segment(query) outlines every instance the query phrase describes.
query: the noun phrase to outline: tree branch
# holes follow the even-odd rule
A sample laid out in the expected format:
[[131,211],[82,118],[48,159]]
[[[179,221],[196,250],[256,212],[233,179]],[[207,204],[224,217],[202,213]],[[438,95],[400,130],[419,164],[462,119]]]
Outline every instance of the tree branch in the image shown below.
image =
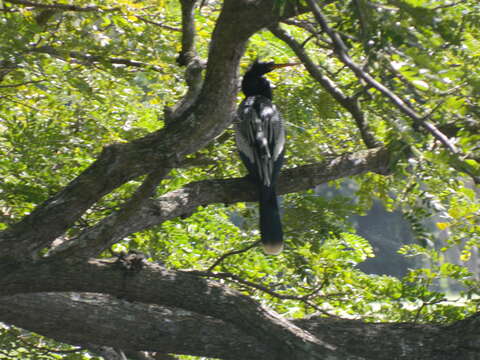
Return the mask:
[[182,66],[187,66],[185,73],[185,79],[188,86],[188,90],[185,96],[173,108],[165,107],[165,122],[168,124],[181,118],[188,115],[193,106],[196,102],[200,94],[203,84],[202,71],[206,66],[197,56],[195,39],[196,35],[195,24],[194,11],[197,0],[181,0],[182,18],[182,48],[177,58],[177,63]]
[[[0,297],[0,318],[5,322],[34,331],[63,342],[91,347],[95,343],[122,349],[126,352],[144,350],[213,357],[232,360],[257,359],[272,360],[276,358],[270,349],[272,345],[253,335],[239,330],[231,323],[173,306],[146,304],[130,302],[107,295],[97,294],[39,293]],[[480,350],[477,339],[480,335],[480,316],[476,315],[451,325],[414,324],[408,323],[366,323],[360,320],[350,320],[319,317],[291,320],[289,322],[314,334],[325,338],[328,342],[345,351],[342,355],[336,354],[329,358],[335,360],[355,359],[376,360],[393,359],[400,360],[423,359],[454,360],[459,359],[476,359]]]
[[178,32],[182,32],[182,29],[174,27],[157,22],[150,20],[147,18],[143,16],[137,15],[134,16],[146,23],[153,25],[172,31]]
[[[70,242],[66,242],[62,244],[52,252],[52,256],[65,257],[73,257],[79,260],[97,256],[103,251],[129,234],[143,230],[179,216],[187,216],[193,213],[199,206],[204,206],[215,203],[231,204],[242,201],[257,201],[256,187],[245,178],[220,180],[206,180],[190,183],[182,188],[166,194],[156,199],[147,200],[127,221],[118,221],[119,214],[115,213],[107,217],[97,224],[86,230],[77,238]],[[362,151],[352,154],[346,154],[321,163],[302,166],[282,171],[279,178],[277,191],[279,195],[307,190],[326,182],[337,179],[364,173],[369,171],[384,174],[389,172],[390,155],[384,147]],[[99,239],[110,239],[106,242],[99,242]],[[104,238],[103,234],[109,235]]]
[[[143,138],[124,144],[118,144],[107,147],[93,164],[61,191],[52,197],[19,222],[0,234],[0,244],[11,251],[10,256],[19,258],[36,255],[32,250],[46,246],[56,238],[64,233],[86,210],[103,196],[127,181],[161,167],[172,168],[186,155],[196,151],[201,148],[223,131],[230,123],[235,104],[235,95],[237,88],[237,71],[239,62],[248,38],[257,28],[244,28],[244,16],[251,15],[255,8],[238,1],[229,0],[224,3],[224,8],[219,17],[212,39],[205,83],[194,110],[195,116],[185,116],[164,128]],[[235,12],[235,6],[240,6],[242,13]]]
[[[128,201],[122,206],[122,209],[116,212],[115,217],[109,216],[105,222],[105,220],[101,222],[104,226],[100,228],[96,226],[95,238],[89,237],[87,243],[84,238],[80,237],[75,243],[80,249],[84,249],[87,246],[96,249],[100,248],[103,250],[111,244],[112,235],[122,229],[130,227],[136,220],[136,214],[142,207],[148,203],[151,196],[153,196],[156,189],[161,180],[167,175],[169,169],[165,168],[162,168],[149,174],[142,184],[138,188]],[[73,256],[77,257],[75,250]]]
[[219,265],[221,263],[227,258],[231,256],[240,254],[246,252],[251,249],[259,245],[260,241],[257,241],[252,244],[242,249],[231,251],[226,253],[221,256],[207,269],[206,273],[211,273],[215,267]]
[[210,316],[233,325],[242,332],[256,338],[271,351],[270,359],[280,360],[286,358],[290,360],[319,359],[343,353],[342,351],[301,329],[287,321],[277,314],[262,307],[253,299],[216,282],[203,279],[193,275],[177,271],[168,270],[157,265],[144,263],[142,270],[128,276],[115,260],[91,260],[86,263],[70,263],[47,261],[31,264],[24,263],[20,266],[12,262],[0,264],[0,297],[20,293],[45,292],[83,292],[108,294],[133,301],[170,307],[179,308],[206,316]]
[[26,81],[22,83],[11,84],[5,85],[0,85],[0,88],[4,88],[19,87],[24,86],[30,84],[34,84],[44,82],[48,80],[44,79],[43,80],[27,81]]
[[114,58],[116,57],[105,58],[101,56],[86,54],[75,51],[70,51],[66,52],[61,50],[58,50],[53,47],[49,46],[43,46],[30,49],[31,52],[44,53],[64,60],[68,58],[78,59],[82,61],[86,64],[89,64],[101,62],[107,62],[113,64],[126,65],[124,66],[143,68],[151,69],[157,72],[164,72],[164,70],[160,67],[146,63],[134,60],[123,58]]
[[270,31],[277,37],[286,43],[294,51],[297,56],[303,63],[311,76],[321,84],[325,90],[351,114],[355,121],[365,144],[368,148],[373,148],[379,146],[380,142],[374,137],[373,133],[369,128],[363,113],[360,108],[356,99],[346,96],[338,86],[326,75],[321,72],[308,55],[303,47],[291,36],[277,25],[278,26],[270,27]]
[[[130,302],[110,296],[99,294],[42,293],[29,295],[23,294],[0,298],[0,318],[8,323],[37,332],[59,341],[91,348],[93,344],[133,351],[156,351],[219,358],[238,358],[240,354],[252,359],[269,359],[268,348],[252,336],[245,335],[230,324],[190,311],[174,307],[142,304]],[[17,304],[13,310],[11,304]],[[90,334],[96,334],[94,339]],[[87,316],[90,321],[85,321]]]
[[329,26],[326,18],[323,14],[316,0],[307,0],[308,3],[317,21],[320,25],[322,29],[330,38],[334,46],[335,52],[341,61],[352,70],[357,77],[363,80],[386,96],[399,110],[413,120],[417,124],[421,125],[454,154],[458,154],[458,150],[456,148],[445,135],[438,130],[433,123],[426,121],[423,117],[418,114],[398,96],[383,85],[375,80],[372,76],[364,71],[356,64],[353,61],[348,54],[348,49],[339,35]]
[[23,0],[6,0],[6,2],[19,5],[25,6],[29,6],[39,8],[50,9],[62,11],[74,11],[81,12],[104,11],[115,11],[119,9],[118,7],[112,8],[105,8],[98,6],[89,6],[83,7],[74,5],[64,4],[44,4],[31,1]]
[[177,59],[177,63],[182,66],[189,64],[193,59],[197,57],[196,51],[195,40],[196,34],[194,16],[194,10],[197,0],[180,0],[182,12],[182,48],[180,53]]
[[[112,145],[104,149],[96,161],[66,187],[38,207],[18,223],[0,233],[0,245],[9,255],[19,259],[36,256],[34,249],[46,247],[64,232],[81,217],[83,213],[102,197],[124,183],[139,176],[160,168],[175,168],[185,156],[202,148],[223,131],[231,122],[234,111],[237,88],[238,66],[248,38],[257,31],[278,21],[280,17],[273,0],[254,2],[246,0],[225,0],[212,36],[204,85],[194,106],[181,118],[162,129],[145,137],[128,143]],[[285,12],[282,17],[287,17]]]
[[89,350],[91,351],[96,355],[100,356],[105,360],[128,360],[125,354],[122,350],[111,347],[103,346],[98,346],[91,344]]

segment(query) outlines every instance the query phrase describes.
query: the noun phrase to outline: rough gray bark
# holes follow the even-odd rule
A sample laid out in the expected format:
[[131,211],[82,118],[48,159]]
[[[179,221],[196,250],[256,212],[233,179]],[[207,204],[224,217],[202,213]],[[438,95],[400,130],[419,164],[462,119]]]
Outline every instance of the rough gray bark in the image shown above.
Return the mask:
[[[179,216],[184,217],[193,213],[198,207],[216,203],[230,204],[242,201],[257,201],[256,187],[246,179],[241,179],[215,180],[207,180],[191,183],[182,188],[168,193],[156,199],[148,199],[126,219],[121,211],[107,217],[96,225],[91,227],[74,240],[66,242],[54,249],[52,253],[63,258],[69,256],[73,256],[78,259],[94,257],[128,235],[148,228]],[[366,172],[387,173],[390,159],[389,152],[384,148],[376,148],[342,156],[320,163],[301,166],[283,171],[280,176],[277,193],[282,194],[297,192],[313,188],[317,185],[348,176],[361,174]]]
[[[200,77],[201,63],[195,63],[194,33],[192,10],[196,0],[181,0],[184,7],[184,60],[193,72],[190,93],[172,110],[166,127],[143,138],[124,144],[114,144],[104,149],[96,161],[73,181],[17,224],[0,233],[0,320],[38,332],[64,342],[89,347],[93,344],[131,351],[149,350],[233,359],[295,360],[324,359],[474,359],[479,350],[478,316],[448,327],[406,324],[368,324],[358,321],[346,321],[316,318],[292,321],[264,308],[250,298],[221,284],[190,273],[170,270],[151,264],[131,274],[111,260],[86,260],[127,235],[181,215],[189,215],[199,206],[218,202],[229,203],[254,200],[256,190],[244,179],[211,180],[192,183],[155,199],[148,198],[157,183],[172,168],[182,165],[185,156],[199,150],[228,127],[234,113],[238,66],[248,38],[257,31],[305,9],[290,7],[290,1],[281,16],[273,0],[225,0],[212,38],[204,82]],[[373,148],[376,144],[359,117],[358,121],[366,144],[373,149],[341,156],[321,164],[313,164],[283,171],[278,193],[294,192],[310,188],[323,182],[368,171],[387,174],[390,155],[385,148]],[[47,247],[77,221],[82,214],[105,195],[126,182],[145,174],[151,174],[121,212],[115,213],[89,228],[75,240],[57,248],[49,259],[37,259],[38,250]],[[96,11],[96,7],[81,8],[71,5],[44,5],[34,2],[17,0],[10,3],[51,8],[60,11]],[[359,108],[338,91],[336,99],[353,108],[352,116],[359,116]],[[335,93],[336,89],[320,73],[317,80]]]
[[66,187],[32,212],[29,216],[0,234],[0,244],[8,246],[12,256],[19,257],[27,253],[32,254],[46,246],[63,233],[92,205],[102,197],[124,183],[136,177],[160,168],[173,168],[179,165],[185,156],[201,148],[218,135],[230,124],[235,107],[235,95],[237,91],[238,66],[247,40],[253,33],[277,20],[273,0],[256,2],[231,0],[225,2],[212,36],[204,84],[202,90],[190,112],[185,112],[183,117],[154,133],[130,143],[112,145],[104,150],[92,165]]
[[[242,354],[247,358],[268,358],[268,349],[255,338],[244,334],[234,327],[220,320],[182,309],[127,301],[114,297],[97,294],[55,293],[43,293],[32,295],[23,294],[0,298],[0,312],[4,320],[32,330],[63,342],[76,344],[89,348],[92,340],[85,334],[96,333],[95,343],[124,350],[162,351],[179,354],[191,354],[228,359],[237,358]],[[88,322],[83,318],[88,314]],[[11,303],[17,303],[12,309]]]
[[165,269],[157,265],[145,265],[143,269],[133,276],[113,261],[103,260],[91,260],[86,263],[71,263],[48,261],[39,263],[25,264],[12,263],[0,265],[0,273],[5,274],[0,281],[0,296],[28,292],[89,292],[109,294],[133,301],[175,307],[213,317],[235,325],[242,331],[268,344],[273,358],[278,359],[285,356],[290,359],[313,359],[328,358],[335,359],[342,351],[287,321],[277,314],[262,307],[254,300],[214,281],[206,280],[192,274]]
[[[87,271],[88,282],[81,274],[63,274],[61,264],[52,265],[62,276],[57,278],[52,268],[50,277],[42,277],[39,284],[33,280],[28,284],[13,285],[14,277],[0,283],[5,292],[16,292],[15,288],[28,288],[35,293],[0,296],[0,318],[12,324],[33,330],[63,342],[85,346],[93,343],[129,351],[143,350],[190,354],[236,360],[251,359],[291,359],[296,357],[285,357],[285,353],[278,353],[278,343],[271,341],[270,337],[280,336],[272,326],[264,328],[262,322],[269,322],[277,314],[259,309],[254,311],[258,314],[253,317],[250,306],[260,307],[238,293],[223,286],[191,275],[150,266],[134,275],[122,284],[123,271],[112,264],[105,262],[101,264],[91,264],[101,269],[76,268],[77,271]],[[314,317],[300,320],[281,320],[286,326],[305,330],[338,351],[324,358],[341,360],[348,359],[449,360],[458,359],[475,360],[480,352],[480,316],[475,317],[447,326],[424,324],[365,323],[358,320],[345,320]],[[94,291],[89,293],[37,293],[37,288],[78,290],[88,288]],[[97,287],[115,296],[96,293]],[[92,277],[99,277],[98,282]]]

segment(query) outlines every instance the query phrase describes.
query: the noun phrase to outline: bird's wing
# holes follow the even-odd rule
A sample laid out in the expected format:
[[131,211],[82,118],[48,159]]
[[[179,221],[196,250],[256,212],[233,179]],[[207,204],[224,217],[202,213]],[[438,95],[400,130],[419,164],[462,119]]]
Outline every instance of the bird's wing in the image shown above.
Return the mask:
[[278,111],[268,98],[260,96],[246,98],[239,107],[238,116],[240,120],[237,125],[237,145],[241,155],[242,159],[250,173],[256,177],[266,186],[270,186],[272,182],[275,161],[277,161],[284,150],[285,138],[283,123]]
[[253,175],[258,175],[255,165],[255,161],[256,157],[254,153],[255,151],[254,145],[255,143],[255,133],[252,129],[251,124],[255,122],[256,115],[253,109],[254,98],[246,98],[240,105],[237,113],[236,130],[235,134],[237,146],[241,156],[242,160],[250,173]]
[[268,140],[269,149],[272,157],[272,161],[276,161],[283,152],[285,144],[285,132],[283,122],[281,118],[280,114],[275,105],[270,102],[262,102],[262,105],[260,107],[260,118],[263,119],[264,129],[265,134]]

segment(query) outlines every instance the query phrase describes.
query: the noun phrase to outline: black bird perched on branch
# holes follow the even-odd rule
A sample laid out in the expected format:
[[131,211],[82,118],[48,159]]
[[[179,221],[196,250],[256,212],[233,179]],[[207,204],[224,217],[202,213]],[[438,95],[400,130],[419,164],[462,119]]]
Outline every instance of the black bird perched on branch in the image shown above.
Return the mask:
[[259,186],[259,193],[260,231],[264,250],[268,254],[279,254],[283,248],[283,234],[276,194],[276,184],[284,156],[285,134],[283,121],[278,110],[272,102],[272,93],[269,82],[263,75],[277,68],[296,65],[298,63],[276,64],[272,62],[260,62],[256,60],[244,76],[242,82],[242,90],[245,94],[245,98],[240,105],[237,113],[239,120],[236,126],[236,141],[240,156],[249,173],[249,177]]

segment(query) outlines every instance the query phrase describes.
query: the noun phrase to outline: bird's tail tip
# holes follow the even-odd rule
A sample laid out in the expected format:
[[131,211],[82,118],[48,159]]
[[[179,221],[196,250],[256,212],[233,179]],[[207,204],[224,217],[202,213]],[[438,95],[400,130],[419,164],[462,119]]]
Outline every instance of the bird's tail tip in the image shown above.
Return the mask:
[[264,253],[270,255],[277,255],[281,253],[283,249],[283,242],[278,242],[280,243],[264,243],[263,245]]

